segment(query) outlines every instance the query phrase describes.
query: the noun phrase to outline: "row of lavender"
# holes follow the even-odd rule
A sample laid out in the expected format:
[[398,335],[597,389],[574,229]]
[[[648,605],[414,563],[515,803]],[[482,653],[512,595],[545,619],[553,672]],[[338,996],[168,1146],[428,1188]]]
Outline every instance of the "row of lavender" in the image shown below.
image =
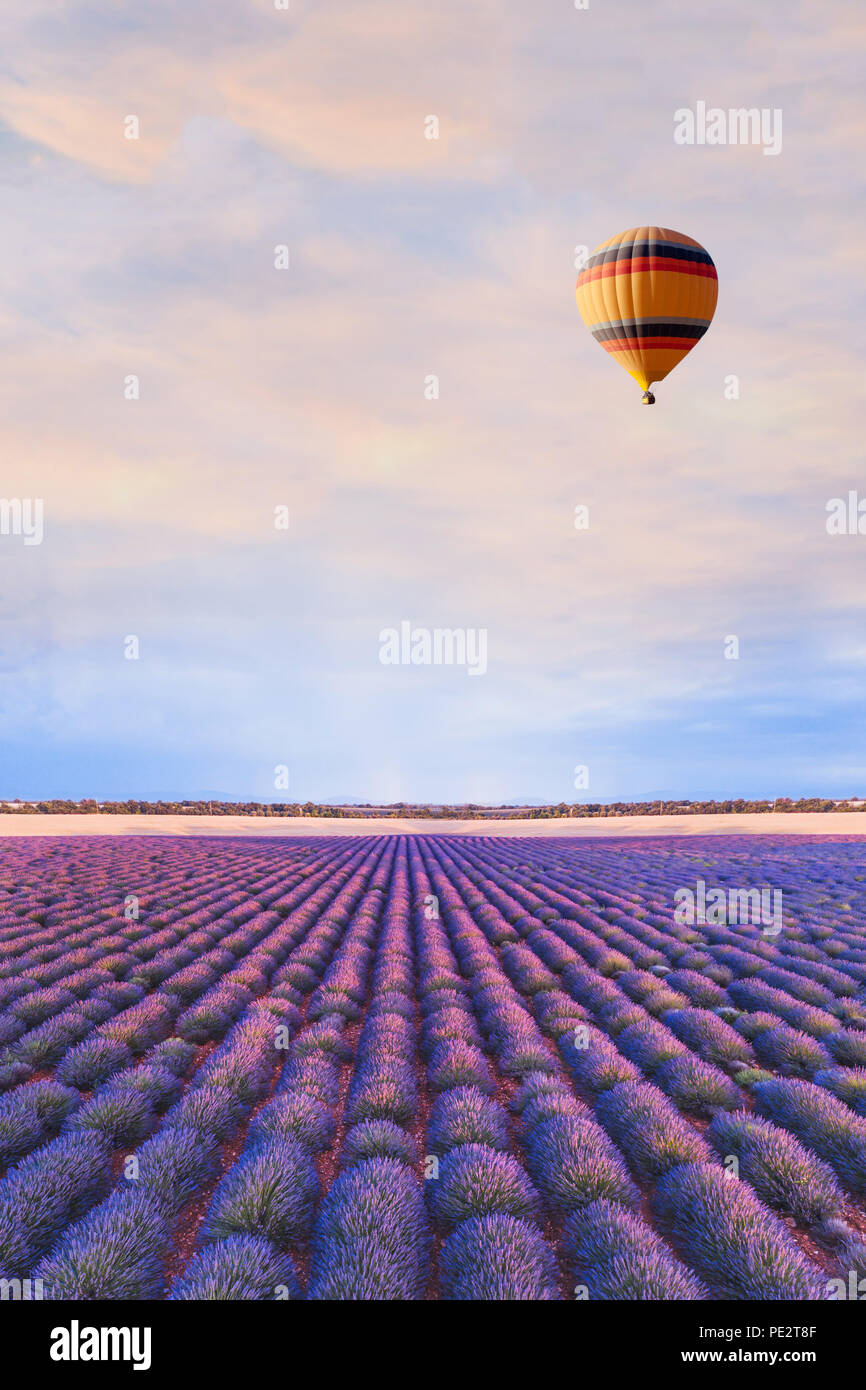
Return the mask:
[[[294,968],[307,971],[339,933],[369,871],[367,843],[299,847],[289,864],[236,847],[219,854],[174,850],[178,862],[200,861],[191,883],[162,884],[158,854],[151,902],[145,867],[138,865],[135,887],[137,921],[118,920],[118,905],[105,925],[106,905],[93,893],[82,906],[54,890],[34,902],[29,896],[18,921],[0,918],[4,961],[0,969],[0,991],[8,991],[1,1019],[18,1017],[22,1001],[34,1000],[52,1010],[12,1043],[2,1061],[12,1082],[0,1110],[0,1159],[19,1158],[0,1184],[0,1269],[6,1276],[44,1280],[52,1297],[158,1297],[176,1223],[185,1205],[218,1168],[222,1152],[267,1089],[282,1055],[280,1048],[300,1020],[295,991],[283,978]],[[98,943],[99,974],[111,977],[79,981],[80,953]],[[51,1058],[31,1049],[53,1023]],[[55,1062],[51,1079],[33,1069]],[[178,878],[191,876],[188,862]]]
[[97,892],[84,899],[75,862],[47,880],[43,865],[7,866],[0,908],[1,1160],[11,1164],[0,1188],[0,1274],[40,1279],[48,1297],[291,1298],[820,1298],[834,1295],[834,1277],[863,1265],[861,1200],[866,1182],[864,935],[857,905],[858,847],[846,841],[761,846],[762,875],[785,885],[785,925],[771,937],[759,925],[679,924],[674,895],[697,872],[726,885],[757,873],[753,846],[729,841],[674,850],[660,841],[631,846],[433,838],[211,846],[137,844],[119,878],[136,899],[138,920],[118,922],[118,867],[105,843],[93,848]]
[[[591,1107],[605,1137],[617,1144],[639,1188],[643,1243],[654,1226],[716,1296],[735,1298],[835,1297],[851,1268],[863,1274],[861,1199],[866,1185],[866,1124],[857,1113],[856,1086],[862,1083],[862,929],[853,916],[860,846],[802,847],[798,878],[784,866],[792,915],[781,938],[766,938],[761,926],[680,926],[673,919],[672,898],[694,869],[693,858],[662,845],[634,852],[537,842],[455,843],[443,848],[455,909],[468,904],[500,952],[505,972],[568,1068],[575,1090]],[[560,1205],[599,1220],[574,1269],[589,1297],[688,1297],[642,1276],[641,1267],[657,1272],[663,1249],[650,1242],[631,1250],[621,1212],[594,1213],[586,1198],[593,1183],[589,1139],[565,1140],[566,1124],[546,1125],[547,1161],[535,1176],[542,1191],[554,1173]],[[734,1007],[724,988],[775,970],[774,984],[795,989],[790,1005],[810,996],[806,980],[820,973],[823,988],[836,986],[824,1002],[827,1036],[851,1081],[844,1103],[818,1085],[789,1077],[785,1060],[767,1072],[752,1065],[748,1039],[779,1024],[779,1018]],[[803,896],[811,914],[816,898],[834,900],[835,928],[796,920]],[[633,1207],[611,1174],[597,1184],[623,1208]],[[606,1234],[612,1278],[599,1278],[599,1259]],[[851,853],[848,891],[839,893],[840,867]],[[770,962],[778,957],[795,966],[784,981]],[[574,1027],[572,1003],[584,1009],[583,1022]],[[822,856],[837,856],[829,872]],[[829,892],[815,891],[826,875]],[[523,1083],[542,1084],[538,1073]]]

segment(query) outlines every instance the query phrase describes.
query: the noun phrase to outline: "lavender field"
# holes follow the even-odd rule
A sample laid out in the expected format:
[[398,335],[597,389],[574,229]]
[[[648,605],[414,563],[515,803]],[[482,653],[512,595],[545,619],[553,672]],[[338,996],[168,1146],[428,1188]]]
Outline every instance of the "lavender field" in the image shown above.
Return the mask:
[[855,1297],[866,1272],[866,915],[863,840],[853,837],[731,837],[586,841],[425,835],[277,840],[52,838],[6,841],[0,860],[0,1277],[14,1297],[56,1299],[281,1300],[823,1300]]

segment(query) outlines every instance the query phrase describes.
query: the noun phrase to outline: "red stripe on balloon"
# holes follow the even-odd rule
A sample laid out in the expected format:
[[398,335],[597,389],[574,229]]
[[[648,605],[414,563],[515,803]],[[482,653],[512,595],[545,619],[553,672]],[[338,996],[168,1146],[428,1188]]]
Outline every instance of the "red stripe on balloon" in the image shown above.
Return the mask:
[[577,288],[588,282],[615,275],[665,270],[714,279],[718,279],[715,266],[670,258],[650,257],[608,262],[588,270],[582,270],[577,281]]
[[610,353],[635,349],[666,348],[689,349],[698,342],[700,338],[666,337],[641,337],[601,341],[601,345]]

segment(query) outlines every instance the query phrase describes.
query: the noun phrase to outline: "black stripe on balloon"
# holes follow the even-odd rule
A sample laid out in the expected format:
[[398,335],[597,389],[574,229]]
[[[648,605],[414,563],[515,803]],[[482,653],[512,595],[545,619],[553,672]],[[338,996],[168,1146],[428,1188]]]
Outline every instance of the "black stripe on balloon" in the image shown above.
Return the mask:
[[707,252],[700,248],[665,242],[640,242],[638,243],[623,243],[592,255],[586,263],[586,269],[620,260],[650,257],[684,260],[713,266],[714,262]]
[[706,331],[706,327],[672,321],[668,323],[645,324],[632,322],[609,326],[593,330],[592,336],[599,342],[621,339],[661,337],[671,337],[695,339],[702,337]]

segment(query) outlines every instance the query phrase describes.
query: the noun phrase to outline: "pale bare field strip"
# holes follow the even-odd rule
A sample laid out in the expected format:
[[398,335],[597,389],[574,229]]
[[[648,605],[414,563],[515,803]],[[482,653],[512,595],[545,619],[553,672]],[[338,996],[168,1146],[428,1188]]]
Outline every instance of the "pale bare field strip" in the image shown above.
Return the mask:
[[574,838],[721,835],[866,835],[866,812],[839,813],[719,814],[684,816],[637,816],[585,819],[445,820],[315,817],[262,818],[241,816],[133,815],[38,815],[0,814],[0,837],[96,835],[138,835],[287,837],[328,835],[434,834]]

